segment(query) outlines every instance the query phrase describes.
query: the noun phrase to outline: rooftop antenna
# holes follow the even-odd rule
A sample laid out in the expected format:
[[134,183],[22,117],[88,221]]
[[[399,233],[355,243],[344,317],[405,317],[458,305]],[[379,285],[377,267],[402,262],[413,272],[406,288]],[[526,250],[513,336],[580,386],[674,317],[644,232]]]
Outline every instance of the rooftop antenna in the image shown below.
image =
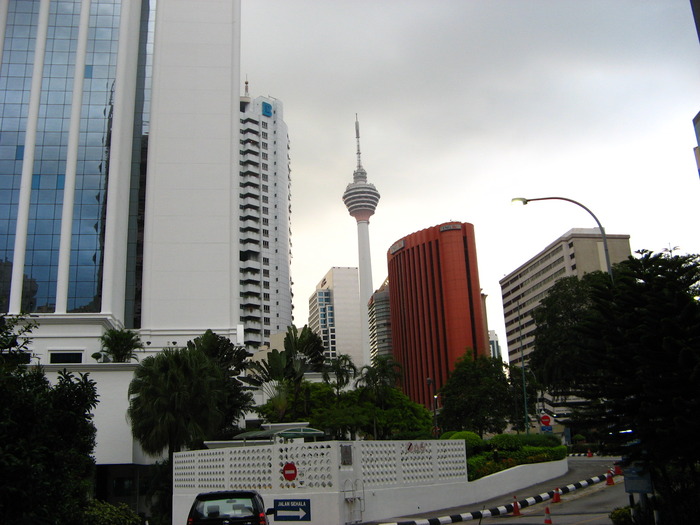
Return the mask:
[[357,167],[358,169],[362,169],[361,160],[360,143],[360,139],[359,122],[357,112],[356,115],[356,120],[355,127],[356,131],[357,153]]

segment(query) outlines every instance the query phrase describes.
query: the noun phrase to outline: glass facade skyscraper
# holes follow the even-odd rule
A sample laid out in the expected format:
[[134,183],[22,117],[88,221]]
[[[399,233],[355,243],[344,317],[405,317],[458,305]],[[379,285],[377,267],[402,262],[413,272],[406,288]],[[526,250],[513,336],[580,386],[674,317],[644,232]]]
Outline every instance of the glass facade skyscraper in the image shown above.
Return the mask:
[[[6,8],[0,69],[0,272],[0,312],[88,313],[101,311],[108,191],[110,181],[111,149],[122,2],[118,0],[83,1],[77,0],[4,2]],[[146,67],[151,61],[147,59],[149,6],[145,1],[143,40],[139,62],[140,94],[136,122],[142,123]],[[139,139],[134,141],[138,161],[134,171],[140,172]],[[134,325],[133,307],[126,325]],[[145,136],[146,130],[138,129],[137,137]],[[138,205],[138,192],[132,204]],[[131,288],[132,298],[136,288],[135,283]]]

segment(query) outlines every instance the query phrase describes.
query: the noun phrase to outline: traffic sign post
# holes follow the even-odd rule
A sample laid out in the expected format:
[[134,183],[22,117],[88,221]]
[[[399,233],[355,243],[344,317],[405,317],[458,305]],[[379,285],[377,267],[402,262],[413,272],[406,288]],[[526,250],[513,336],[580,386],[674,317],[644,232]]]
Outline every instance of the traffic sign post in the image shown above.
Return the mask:
[[311,521],[310,499],[301,499],[279,500],[274,500],[275,521]]
[[296,465],[292,462],[288,462],[283,466],[282,472],[284,479],[288,481],[294,481],[296,478],[298,473]]

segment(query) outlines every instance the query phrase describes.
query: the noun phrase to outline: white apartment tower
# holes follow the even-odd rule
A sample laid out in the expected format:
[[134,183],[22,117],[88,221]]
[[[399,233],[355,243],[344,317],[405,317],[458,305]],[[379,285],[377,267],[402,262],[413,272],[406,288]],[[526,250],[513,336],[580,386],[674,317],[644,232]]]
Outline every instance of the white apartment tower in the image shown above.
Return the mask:
[[358,329],[360,322],[360,305],[358,269],[354,267],[332,267],[318,284],[315,292],[309,297],[309,316],[308,325],[311,330],[322,338],[325,349],[325,355],[328,360],[343,354],[350,355],[355,365],[360,367],[364,361],[361,335]]
[[283,105],[279,100],[267,97],[249,98],[247,82],[240,106],[241,114],[239,204],[240,266],[239,273],[241,318],[244,328],[244,342],[250,349],[265,345],[269,346],[271,334],[284,332],[292,323],[292,298],[290,272],[291,260],[289,139],[286,125],[283,120]]

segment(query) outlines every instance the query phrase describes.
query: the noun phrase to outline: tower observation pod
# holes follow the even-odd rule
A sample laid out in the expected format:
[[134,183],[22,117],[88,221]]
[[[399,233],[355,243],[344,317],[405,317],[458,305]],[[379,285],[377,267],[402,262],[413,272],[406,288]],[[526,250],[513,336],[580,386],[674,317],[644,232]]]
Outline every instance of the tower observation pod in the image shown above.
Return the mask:
[[359,123],[356,116],[355,126],[357,147],[357,166],[353,175],[353,182],[348,185],[343,195],[343,200],[351,216],[356,219],[358,232],[359,290],[362,326],[363,362],[360,366],[370,364],[369,323],[367,306],[373,292],[370,246],[369,237],[369,218],[374,214],[380,197],[379,193],[373,184],[367,182],[367,173],[363,167],[361,161]]

